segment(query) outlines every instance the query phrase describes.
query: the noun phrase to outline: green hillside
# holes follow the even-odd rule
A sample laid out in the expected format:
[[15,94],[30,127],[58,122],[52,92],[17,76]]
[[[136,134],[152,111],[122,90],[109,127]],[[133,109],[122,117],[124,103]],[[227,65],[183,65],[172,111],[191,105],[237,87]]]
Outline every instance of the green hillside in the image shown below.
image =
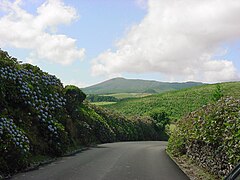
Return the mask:
[[[213,102],[213,94],[216,89],[217,85],[213,84],[211,85],[206,85],[195,87],[174,91],[149,96],[141,98],[131,99],[121,101],[110,105],[106,105],[107,108],[115,110],[129,116],[138,115],[147,115],[151,111],[158,111],[162,110],[166,111],[170,115],[172,119],[178,119],[183,116],[190,112],[194,111],[198,108],[211,102]],[[220,83],[222,91],[224,96],[229,96],[240,97],[240,82],[230,82],[228,83]]]
[[202,83],[193,82],[179,83],[174,83],[162,82],[146,80],[132,79],[119,78],[115,78],[86,88],[82,89],[84,93],[89,94],[106,94],[127,93],[152,93],[150,94],[156,93],[160,93],[173,90],[177,90],[194,86],[202,85]]
[[[168,151],[172,157],[178,158],[183,163],[187,159],[211,174],[217,176],[217,179],[221,179],[229,173],[233,167],[239,163],[240,159],[240,143],[240,120],[239,116],[240,108],[240,82],[230,82],[226,83],[199,86],[181,90],[168,92],[149,96],[141,98],[123,100],[111,105],[106,105],[104,106],[129,116],[152,116],[152,115],[160,117],[165,113],[169,116],[173,124],[167,129],[170,136],[168,147]],[[163,121],[162,119],[159,123],[160,125]]]

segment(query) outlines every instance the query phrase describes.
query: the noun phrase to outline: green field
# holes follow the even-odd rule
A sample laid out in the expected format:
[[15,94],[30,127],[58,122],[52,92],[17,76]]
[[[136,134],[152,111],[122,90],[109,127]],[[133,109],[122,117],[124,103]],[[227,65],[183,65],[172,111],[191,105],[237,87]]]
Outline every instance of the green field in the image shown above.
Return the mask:
[[117,103],[115,102],[92,102],[91,104],[97,105],[100,106],[109,105]]
[[118,99],[122,99],[133,98],[139,98],[144,97],[152,95],[148,93],[116,93],[114,94],[108,94],[103,96],[112,96]]
[[[165,110],[169,114],[172,119],[178,119],[183,116],[190,112],[194,111],[200,107],[209,103],[213,102],[212,98],[213,94],[216,89],[216,83],[211,85],[206,85],[175,91],[168,92],[160,94],[153,95],[141,98],[124,100],[110,105],[104,105],[104,107],[115,110],[128,116],[141,115],[147,115],[151,111],[156,111]],[[240,97],[240,82],[231,82],[227,83],[221,83],[222,92],[224,96]]]

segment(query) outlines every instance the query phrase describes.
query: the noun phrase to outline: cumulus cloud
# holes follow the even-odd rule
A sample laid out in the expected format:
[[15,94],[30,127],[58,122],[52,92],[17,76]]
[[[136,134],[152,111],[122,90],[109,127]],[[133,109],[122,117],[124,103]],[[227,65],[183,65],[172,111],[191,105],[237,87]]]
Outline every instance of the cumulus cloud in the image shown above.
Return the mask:
[[74,85],[80,88],[84,88],[90,86],[88,83],[78,81],[74,80],[69,80],[71,81],[67,81],[63,82],[64,86],[69,85]]
[[147,8],[147,0],[135,0],[135,2],[140,8],[145,9]]
[[4,11],[5,15],[0,18],[0,47],[10,46],[10,47],[27,49],[31,50],[31,55],[26,59],[42,59],[50,61],[55,63],[59,63],[64,65],[69,64],[76,60],[83,58],[84,54],[84,49],[76,47],[76,40],[61,34],[56,34],[57,26],[63,24],[68,24],[77,19],[78,17],[76,10],[72,7],[66,5],[60,0],[48,0],[41,5],[41,6],[37,8],[36,15],[31,14],[26,11],[21,7],[22,1],[20,0],[16,0],[13,2],[5,0],[0,1],[0,10]]
[[237,80],[239,77],[236,69],[231,61],[223,59],[215,59],[214,57],[226,49],[219,48],[225,44],[240,38],[240,1],[234,0],[227,1],[223,0],[204,0],[200,1],[194,0],[148,0],[148,11],[145,17],[139,24],[132,26],[125,36],[116,43],[116,51],[108,50],[102,53],[93,60],[92,71],[93,75],[100,75],[120,73],[126,72],[131,73],[139,73],[158,72],[166,76],[166,79],[177,80],[193,80],[209,82]]

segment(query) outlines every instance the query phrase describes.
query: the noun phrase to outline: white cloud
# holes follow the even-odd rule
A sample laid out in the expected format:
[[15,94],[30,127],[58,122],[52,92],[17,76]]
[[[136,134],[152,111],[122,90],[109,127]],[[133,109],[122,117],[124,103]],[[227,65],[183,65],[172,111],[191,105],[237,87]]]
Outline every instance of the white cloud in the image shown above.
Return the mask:
[[145,9],[147,8],[147,0],[135,0],[135,2],[140,8]]
[[84,88],[90,86],[90,85],[84,82],[77,81],[75,80],[71,80],[69,81],[63,82],[64,86],[69,85],[74,85],[80,88]]
[[[194,0],[149,0],[148,5],[148,12],[144,19],[137,25],[132,26],[125,36],[116,43],[116,51],[108,50],[104,52],[94,59],[92,67],[92,71],[93,75],[101,75],[121,73],[125,72],[134,73],[160,72],[169,79],[193,80],[209,82],[222,81],[227,81],[239,79],[237,71],[232,62],[227,60],[215,59],[219,52],[220,47],[224,44],[240,38],[240,1],[234,0],[227,1],[223,0],[204,0],[200,1]],[[222,49],[222,55],[225,49]]]
[[78,17],[76,11],[73,7],[66,6],[61,0],[48,0],[39,7],[37,9],[36,15],[31,14],[21,8],[22,0],[17,0],[13,2],[3,0],[0,3],[0,10],[6,11],[6,15],[0,18],[0,46],[3,47],[8,46],[16,48],[31,49],[31,55],[26,59],[42,59],[50,61],[55,63],[59,63],[64,65],[69,64],[76,60],[82,59],[84,55],[84,49],[76,48],[76,40],[61,34],[55,34],[58,25],[63,24],[68,24],[77,19]]

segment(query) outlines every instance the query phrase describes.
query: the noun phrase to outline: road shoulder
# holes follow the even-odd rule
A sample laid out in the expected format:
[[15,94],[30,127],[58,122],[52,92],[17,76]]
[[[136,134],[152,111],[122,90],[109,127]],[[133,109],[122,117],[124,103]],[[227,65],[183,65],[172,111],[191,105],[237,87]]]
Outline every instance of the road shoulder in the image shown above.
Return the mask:
[[216,180],[220,179],[218,177],[211,174],[204,169],[205,168],[200,167],[197,165],[190,159],[185,155],[184,155],[177,157],[172,156],[169,152],[166,151],[166,152],[169,156],[179,167],[189,178],[191,180]]

